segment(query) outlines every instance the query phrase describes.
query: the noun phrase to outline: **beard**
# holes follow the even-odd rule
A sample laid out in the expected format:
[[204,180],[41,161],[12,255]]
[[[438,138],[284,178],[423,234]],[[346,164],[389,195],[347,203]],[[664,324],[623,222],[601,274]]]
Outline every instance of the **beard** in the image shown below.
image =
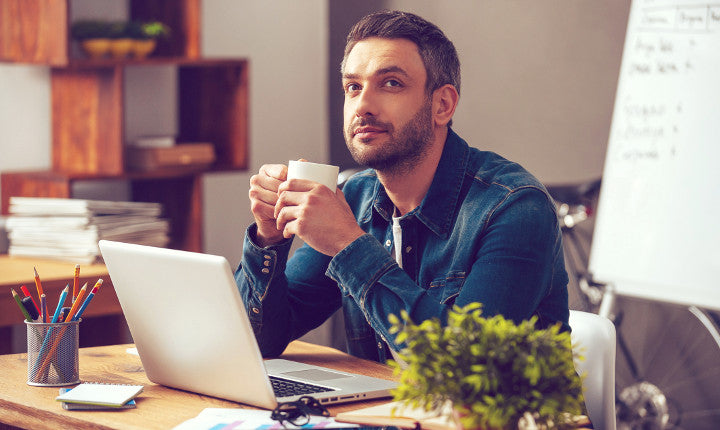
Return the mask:
[[[407,173],[421,161],[427,153],[429,144],[432,138],[432,111],[431,100],[428,99],[408,123],[397,132],[393,124],[382,122],[371,116],[358,118],[346,128],[345,133],[346,144],[353,158],[358,164],[370,167],[382,173],[393,175]],[[367,146],[362,143],[353,143],[353,129],[359,126],[373,126],[386,130],[389,139],[378,147]]]

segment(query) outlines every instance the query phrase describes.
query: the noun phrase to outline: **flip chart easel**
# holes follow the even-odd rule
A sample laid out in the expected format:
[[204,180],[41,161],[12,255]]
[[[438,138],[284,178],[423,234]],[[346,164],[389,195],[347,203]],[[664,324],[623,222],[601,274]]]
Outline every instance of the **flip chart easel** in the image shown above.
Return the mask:
[[720,2],[693,2],[658,0],[639,0],[633,2],[630,12],[599,202],[589,268],[595,280],[612,286],[617,294],[720,310]]

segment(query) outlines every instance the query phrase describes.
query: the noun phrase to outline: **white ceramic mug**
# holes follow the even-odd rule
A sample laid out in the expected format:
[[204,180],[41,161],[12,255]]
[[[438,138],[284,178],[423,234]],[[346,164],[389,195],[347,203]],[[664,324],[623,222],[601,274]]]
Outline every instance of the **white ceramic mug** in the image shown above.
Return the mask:
[[320,183],[326,186],[331,190],[336,191],[339,171],[338,166],[293,160],[289,160],[287,179],[305,179]]

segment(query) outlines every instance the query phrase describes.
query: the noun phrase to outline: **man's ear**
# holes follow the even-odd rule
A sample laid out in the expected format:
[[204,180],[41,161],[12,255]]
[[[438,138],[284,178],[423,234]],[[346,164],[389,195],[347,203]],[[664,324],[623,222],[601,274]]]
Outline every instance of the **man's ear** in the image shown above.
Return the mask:
[[433,119],[436,126],[445,126],[449,123],[453,116],[459,99],[459,95],[455,87],[449,83],[433,91],[432,107]]

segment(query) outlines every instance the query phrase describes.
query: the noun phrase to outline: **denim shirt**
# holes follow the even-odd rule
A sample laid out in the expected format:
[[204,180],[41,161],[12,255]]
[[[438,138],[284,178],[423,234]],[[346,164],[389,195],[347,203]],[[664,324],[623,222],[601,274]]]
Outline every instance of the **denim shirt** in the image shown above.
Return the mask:
[[303,244],[288,261],[292,239],[264,248],[255,244],[256,225],[251,225],[246,232],[242,261],[234,276],[243,298],[263,356],[276,356],[282,353],[288,343],[320,325],[338,309],[343,308],[349,353],[359,357],[380,361],[390,358],[386,340],[396,349],[387,316],[405,309],[416,323],[435,316],[445,322],[447,311],[455,304],[462,306],[472,302],[482,302],[484,315],[501,314],[518,322],[536,315],[541,328],[559,322],[568,331],[567,274],[565,270],[560,231],[553,201],[541,183],[520,166],[492,153],[472,148],[450,129],[432,184],[421,205],[401,218],[403,268],[399,267],[391,252],[393,246],[392,217],[394,206],[372,168],[356,174],[345,184],[343,191],[359,225],[366,233],[331,258]]

